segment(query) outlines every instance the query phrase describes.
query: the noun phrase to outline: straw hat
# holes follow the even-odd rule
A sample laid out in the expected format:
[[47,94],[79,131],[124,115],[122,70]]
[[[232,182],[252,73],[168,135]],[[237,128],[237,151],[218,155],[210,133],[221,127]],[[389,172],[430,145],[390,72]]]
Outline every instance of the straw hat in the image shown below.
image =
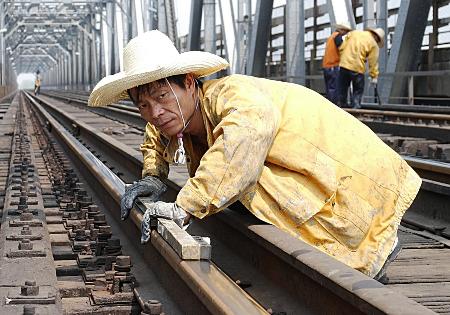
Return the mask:
[[334,28],[338,30],[352,31],[353,30],[349,22],[347,21],[341,21],[335,24],[334,23]]
[[157,30],[153,30],[142,34],[132,39],[124,49],[123,58],[124,70],[116,74],[107,76],[96,85],[91,94],[88,102],[89,106],[105,106],[119,100],[128,98],[127,90],[134,87],[156,81],[163,78],[175,75],[191,73],[198,77],[208,76],[229,66],[228,62],[224,59],[208,52],[196,51],[185,52],[180,54],[170,39],[164,34]]
[[378,45],[381,49],[384,45],[384,41],[385,33],[383,29],[381,28],[368,28],[367,30],[371,32],[377,36],[380,40],[378,43]]

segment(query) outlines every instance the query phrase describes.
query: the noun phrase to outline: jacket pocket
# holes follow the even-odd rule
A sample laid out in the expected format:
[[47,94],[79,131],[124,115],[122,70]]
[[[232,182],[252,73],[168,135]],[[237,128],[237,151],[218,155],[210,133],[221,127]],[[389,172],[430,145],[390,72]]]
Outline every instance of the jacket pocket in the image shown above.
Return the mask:
[[370,226],[365,222],[355,213],[352,211],[362,211],[362,205],[357,202],[352,202],[349,204],[345,202],[340,203],[340,198],[336,198],[337,192],[336,192],[326,200],[321,210],[316,214],[315,218],[328,232],[328,233],[340,243],[352,251],[356,251],[367,234]]

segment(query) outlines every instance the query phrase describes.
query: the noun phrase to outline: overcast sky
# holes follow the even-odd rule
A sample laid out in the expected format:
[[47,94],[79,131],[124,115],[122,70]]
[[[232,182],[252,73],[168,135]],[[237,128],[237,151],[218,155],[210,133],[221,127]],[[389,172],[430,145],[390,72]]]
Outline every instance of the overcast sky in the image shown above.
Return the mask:
[[[189,19],[191,3],[191,0],[175,0],[176,11],[178,22],[177,27],[178,25],[178,35],[181,36],[188,34],[189,24]],[[220,17],[218,1],[230,1],[228,0],[217,0],[216,3],[216,23],[220,25]],[[282,5],[286,3],[286,0],[274,0],[274,6]],[[256,0],[252,0],[252,12],[255,13]],[[237,0],[233,0],[234,11],[237,12]],[[319,2],[323,2],[326,0],[319,0]],[[310,2],[313,0],[306,0]]]

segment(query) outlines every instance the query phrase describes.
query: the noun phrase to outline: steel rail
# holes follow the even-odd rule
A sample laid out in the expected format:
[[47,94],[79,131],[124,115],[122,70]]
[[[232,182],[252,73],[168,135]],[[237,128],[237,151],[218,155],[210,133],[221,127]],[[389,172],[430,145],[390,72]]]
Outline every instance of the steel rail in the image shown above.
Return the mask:
[[[77,94],[73,92],[68,92],[63,94],[55,90],[49,90],[41,93],[42,95],[46,95],[49,96],[63,100],[66,100],[70,102],[79,102],[82,104],[87,105],[88,101],[88,95]],[[117,103],[114,103],[107,106],[109,108],[117,108],[139,113],[139,112],[138,108],[134,107],[133,103],[131,101],[127,100],[122,100]]]
[[439,120],[450,121],[450,114],[445,114],[423,113],[416,113],[396,111],[386,110],[381,109],[377,110],[367,109],[359,109],[345,108],[346,111],[352,114],[365,115],[377,115],[395,117],[412,118],[416,119]]
[[380,106],[378,103],[365,102],[361,105],[363,109],[386,110],[402,111],[411,112],[422,113],[420,112],[429,113],[450,114],[450,106],[422,105],[416,105],[394,104],[384,104]]
[[41,94],[61,100],[66,101],[71,104],[78,105],[83,108],[87,108],[88,110],[96,113],[111,119],[117,120],[128,124],[138,128],[145,129],[146,121],[142,119],[137,108],[125,105],[115,104],[111,105],[107,107],[87,107],[87,99],[83,99],[70,97],[56,93],[52,92],[46,92]]
[[450,163],[445,163],[437,161],[427,161],[419,158],[411,157],[404,157],[404,158],[412,167],[419,168],[424,170],[428,170],[442,174],[444,174],[450,177]]
[[[269,277],[288,290],[289,294],[293,294],[303,305],[305,312],[320,314],[334,312],[357,314],[419,314],[430,313],[430,311],[414,301],[396,293],[376,281],[345,265],[294,237],[287,234],[270,225],[264,224],[249,215],[238,217],[228,209],[202,222],[206,229],[215,232],[215,237],[228,239],[229,244],[235,244],[235,250],[240,251],[241,255],[256,262],[255,268],[259,268]],[[171,185],[172,191],[177,185]]]
[[427,139],[436,140],[442,143],[450,143],[450,129],[443,128],[438,126],[427,125],[411,124],[398,123],[390,121],[375,121],[365,120],[361,121],[366,125],[372,130],[377,133],[391,134],[397,136],[423,138]]
[[[151,235],[151,243],[166,260],[173,269],[174,272],[178,273],[199,299],[212,314],[270,314],[219,269],[215,264],[210,261],[182,261],[166,241],[154,230]],[[92,177],[97,179],[100,184],[106,189],[108,196],[114,200],[117,205],[120,204],[120,199],[125,190],[125,183],[119,178],[78,141],[54,118],[39,104],[28,95],[27,97],[37,111],[46,121],[51,128],[51,132],[64,142],[71,152],[89,171]],[[133,208],[131,215],[132,220],[138,229],[140,229],[143,214],[137,208]]]
[[[398,136],[423,138],[435,140],[444,143],[450,143],[450,115],[438,114],[409,113],[374,110],[346,109],[348,112],[356,117],[366,117],[368,119],[360,118],[362,122],[375,132],[380,133],[392,134]],[[403,119],[407,121],[383,120],[375,119],[387,116],[400,118]],[[421,120],[423,121],[416,123],[410,119]],[[427,124],[424,122],[430,122]]]

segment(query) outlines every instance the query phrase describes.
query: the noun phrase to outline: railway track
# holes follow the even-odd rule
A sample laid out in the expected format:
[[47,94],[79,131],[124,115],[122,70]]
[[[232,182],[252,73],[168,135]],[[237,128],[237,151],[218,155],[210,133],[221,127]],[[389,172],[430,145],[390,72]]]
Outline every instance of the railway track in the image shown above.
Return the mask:
[[[218,268],[242,287],[266,312],[294,314],[301,312],[314,313],[328,313],[340,310],[344,313],[422,313],[427,312],[416,301],[434,311],[449,313],[448,280],[450,272],[442,267],[449,254],[446,230],[441,224],[449,219],[440,220],[442,213],[430,218],[422,206],[407,212],[412,214],[402,229],[400,236],[404,249],[399,257],[388,270],[388,280],[384,286],[341,264],[296,239],[288,236],[271,226],[259,222],[250,215],[229,210],[193,225],[190,232],[210,236],[212,241],[212,259]],[[66,104],[42,97],[38,99],[42,106],[32,101],[35,112],[41,112],[41,119],[56,133],[57,122],[49,116],[49,112],[88,147],[118,175],[127,182],[140,177],[142,158],[136,149],[142,138],[142,130],[138,123],[134,128]],[[172,168],[170,176],[171,190],[166,198],[173,199],[177,191],[187,178],[187,173],[179,168]],[[439,191],[444,199],[448,197],[439,182],[430,182],[432,189],[422,190],[420,199],[428,206],[430,200],[434,200]],[[90,184],[102,191],[100,195],[112,196],[105,189],[110,183],[96,181]],[[413,269],[429,267],[421,278],[414,279]],[[109,201],[108,209],[117,210],[117,195]],[[436,220],[441,226],[422,224]],[[135,222],[139,223],[139,211],[134,211]],[[208,307],[202,306],[206,313],[213,313]],[[204,297],[196,295],[199,305]],[[159,278],[170,277],[169,272]],[[417,226],[417,217],[423,226]],[[84,176],[93,179],[92,173]],[[441,273],[433,275],[439,268]],[[184,307],[183,301],[176,301]],[[73,117],[67,116],[70,111]]]
[[413,156],[445,162],[450,162],[450,114],[446,113],[437,114],[433,113],[409,112],[386,110],[364,109],[345,109],[350,113],[363,122],[378,134],[388,145],[401,154],[409,156]]
[[59,147],[45,136],[35,117],[31,116],[28,108],[16,99],[8,107],[4,119],[6,123],[1,125],[2,137],[1,147],[3,156],[1,166],[2,181],[5,193],[2,208],[2,222],[0,232],[0,272],[2,299],[1,313],[6,314],[108,314],[126,314],[137,313],[139,309],[134,294],[135,279],[131,271],[130,257],[122,254],[120,240],[113,236],[111,226],[107,224],[105,217],[93,203],[91,198],[73,170],[68,159]]

